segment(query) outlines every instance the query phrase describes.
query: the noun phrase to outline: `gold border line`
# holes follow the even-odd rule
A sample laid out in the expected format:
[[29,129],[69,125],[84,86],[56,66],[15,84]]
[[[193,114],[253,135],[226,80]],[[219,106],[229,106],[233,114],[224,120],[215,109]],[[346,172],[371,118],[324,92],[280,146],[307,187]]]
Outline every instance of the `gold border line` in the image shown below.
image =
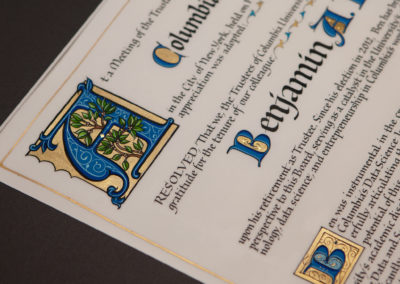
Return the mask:
[[42,108],[30,123],[12,147],[3,158],[0,162],[0,167],[12,173],[46,189],[51,192],[65,199],[97,216],[119,228],[144,241],[151,245],[152,245],[171,255],[172,255],[185,262],[227,283],[235,283],[204,267],[186,258],[139,234],[120,224],[96,211],[79,202],[68,196],[61,193],[50,187],[7,167],[4,164],[5,161],[14,150],[19,143],[42,113],[65,85],[79,68],[103,37],[104,35],[126,7],[132,0],[127,0],[127,1],[114,17],[87,52],[78,64],[72,71],[60,86],[45,104]]
[[112,224],[121,229],[146,242],[174,256],[187,263],[192,265],[197,268],[227,283],[233,284],[234,282],[231,281],[196,263],[192,261],[153,241],[137,233],[122,225],[107,217],[96,211],[77,201],[70,197],[59,192],[54,189],[26,176],[7,167],[0,163],[0,167],[1,167],[18,176],[27,179],[27,180],[36,184],[63,198],[82,208]]

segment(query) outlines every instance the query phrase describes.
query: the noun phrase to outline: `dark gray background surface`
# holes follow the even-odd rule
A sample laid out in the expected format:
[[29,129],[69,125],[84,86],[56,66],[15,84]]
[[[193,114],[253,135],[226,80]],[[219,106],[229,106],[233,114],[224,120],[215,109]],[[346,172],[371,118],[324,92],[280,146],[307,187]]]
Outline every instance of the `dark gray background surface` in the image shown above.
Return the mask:
[[[140,252],[68,216],[1,183],[0,185],[0,283],[196,283],[196,281]],[[46,0],[34,1],[18,0],[12,1],[0,0],[0,83],[0,123],[2,123],[60,52],[100,2],[96,0],[83,0],[54,1]],[[0,141],[0,147],[7,147],[7,141]]]

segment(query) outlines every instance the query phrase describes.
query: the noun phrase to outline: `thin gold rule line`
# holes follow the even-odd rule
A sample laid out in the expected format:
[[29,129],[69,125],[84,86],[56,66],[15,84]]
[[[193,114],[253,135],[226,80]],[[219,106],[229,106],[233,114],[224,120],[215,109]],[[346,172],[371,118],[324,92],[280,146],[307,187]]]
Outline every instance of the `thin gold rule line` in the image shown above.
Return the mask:
[[61,193],[50,187],[45,185],[10,168],[4,165],[5,161],[15,149],[39,117],[69,80],[87,58],[103,37],[112,25],[131,1],[132,0],[127,0],[126,2],[113,18],[107,26],[77,65],[46,103],[30,123],[12,147],[3,158],[0,163],[0,167],[41,187],[65,199],[97,216],[119,228],[144,241],[156,247],[201,270],[227,283],[233,283],[233,282],[198,264],[147,238],[135,232],[111,219],[92,209],[68,196]]

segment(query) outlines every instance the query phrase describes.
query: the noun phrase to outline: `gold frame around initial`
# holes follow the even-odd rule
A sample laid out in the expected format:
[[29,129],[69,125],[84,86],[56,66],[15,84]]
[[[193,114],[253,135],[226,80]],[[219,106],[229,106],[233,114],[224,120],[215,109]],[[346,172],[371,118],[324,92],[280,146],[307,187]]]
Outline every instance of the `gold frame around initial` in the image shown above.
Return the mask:
[[35,116],[31,122],[27,126],[23,132],[4,157],[0,160],[0,167],[11,173],[37,185],[46,190],[82,208],[120,229],[145,242],[159,249],[200,270],[205,272],[214,277],[226,283],[233,283],[233,282],[203,266],[165,247],[130,229],[92,209],[80,202],[42,183],[6,166],[5,162],[25,136],[39,117],[63,88],[97,45],[106,33],[132,0],[127,0],[124,4],[112,19],[97,39],[85,54],[78,64],[71,72],[63,82]]
[[[363,247],[325,228],[321,228],[318,234],[315,238],[312,244],[297,268],[294,274],[312,283],[319,284],[323,283],[330,284],[343,284],[345,282],[363,251]],[[327,246],[330,255],[335,249],[340,249],[346,254],[345,262],[341,270],[337,276],[334,283],[332,283],[332,279],[326,274],[311,268],[306,273],[302,273],[310,263],[316,249],[322,245]]]

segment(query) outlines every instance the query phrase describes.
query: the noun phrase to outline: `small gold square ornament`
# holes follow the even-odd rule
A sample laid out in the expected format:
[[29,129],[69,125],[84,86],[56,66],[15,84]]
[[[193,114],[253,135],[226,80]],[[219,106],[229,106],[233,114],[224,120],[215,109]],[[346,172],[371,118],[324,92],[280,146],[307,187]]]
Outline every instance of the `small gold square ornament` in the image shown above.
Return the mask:
[[314,241],[296,270],[295,275],[296,275],[312,283],[321,284],[343,284],[346,280],[351,272],[363,250],[363,247],[330,231],[322,227]]

